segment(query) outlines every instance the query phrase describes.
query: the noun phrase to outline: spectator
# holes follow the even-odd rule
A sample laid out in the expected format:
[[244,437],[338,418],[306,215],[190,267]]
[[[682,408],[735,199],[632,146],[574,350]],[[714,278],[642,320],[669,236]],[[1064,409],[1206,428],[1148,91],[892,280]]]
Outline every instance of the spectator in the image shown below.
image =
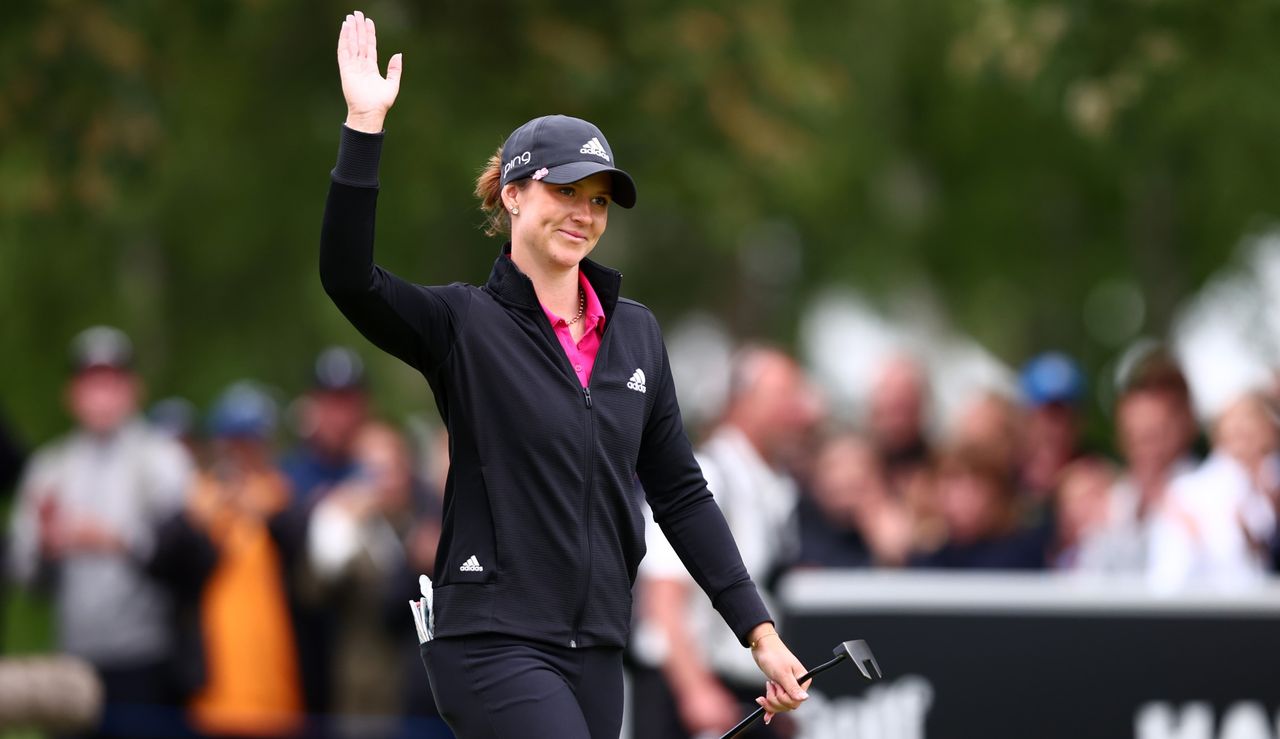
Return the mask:
[[344,594],[335,606],[339,621],[336,633],[334,683],[335,710],[346,717],[341,734],[362,737],[386,737],[395,733],[402,694],[400,656],[412,655],[413,675],[425,678],[416,650],[415,633],[408,618],[407,602],[417,594],[417,574],[408,570],[406,542],[415,529],[419,513],[433,498],[413,476],[413,458],[401,432],[381,422],[370,422],[357,433],[353,448],[359,471],[355,479],[338,486],[317,505],[309,537],[310,560],[317,576]]
[[999,458],[983,448],[963,446],[948,449],[940,456],[937,475],[937,490],[947,532],[946,544],[933,552],[917,556],[913,562],[918,567],[956,569],[1036,569],[1044,566],[1044,554],[1041,537],[1018,531],[1019,514],[1013,471]]
[[[699,464],[740,548],[748,572],[756,582],[767,583],[795,557],[797,544],[792,514],[797,500],[796,483],[783,469],[793,459],[820,417],[816,394],[796,362],[778,350],[754,347],[741,350],[732,363],[729,401],[723,420],[698,453]],[[752,659],[705,598],[697,597],[697,588],[658,526],[647,525],[648,553],[640,568],[642,637],[637,635],[642,659],[661,666],[666,687],[651,673],[636,676],[636,701],[647,707],[636,716],[636,738],[694,736],[704,732],[723,732],[754,706],[759,690],[759,672]],[[769,736],[784,723],[780,715],[769,728],[760,723],[750,736]],[[674,702],[674,711],[657,708]]]
[[1090,571],[1140,575],[1147,571],[1149,563],[1149,543],[1152,514],[1160,509],[1172,481],[1195,470],[1192,448],[1197,432],[1187,383],[1178,365],[1163,351],[1156,350],[1140,361],[1123,388],[1116,409],[1117,443],[1127,466],[1112,492],[1106,526],[1083,542],[1079,562],[1081,567]]
[[154,403],[147,412],[148,419],[154,428],[180,442],[188,451],[194,459],[199,460],[198,439],[198,412],[194,404],[185,398],[173,396],[162,399]]
[[1006,396],[993,390],[983,390],[974,395],[961,410],[948,436],[950,444],[954,446],[974,446],[983,448],[1002,464],[1012,470],[1018,470],[1021,464],[1025,434],[1025,420],[1021,409]]
[[398,712],[402,720],[397,737],[427,739],[447,739],[454,736],[441,717],[417,649],[416,631],[405,626],[405,602],[420,597],[418,576],[433,572],[442,528],[444,486],[449,468],[449,436],[446,428],[431,429],[424,426],[414,437],[415,458],[417,462],[411,475],[413,492],[410,496],[411,523],[403,539],[404,554],[401,572],[392,575],[386,594],[384,621],[391,635],[403,648],[397,647],[402,690]]
[[1069,463],[1061,472],[1057,491],[1054,497],[1053,536],[1049,545],[1048,560],[1050,566],[1056,569],[1073,569],[1078,567],[1081,547],[1084,541],[1106,524],[1110,494],[1117,481],[1117,473],[1112,463],[1100,457],[1086,456]]
[[368,400],[363,363],[355,352],[343,347],[330,347],[321,352],[315,362],[311,388],[299,404],[299,433],[303,443],[284,459],[281,467],[290,481],[293,497],[290,507],[270,522],[281,548],[286,570],[307,711],[314,720],[309,732],[323,736],[327,731],[324,717],[332,712],[333,652],[337,636],[336,614],[333,607],[340,594],[317,577],[308,558],[309,529],[315,506],[331,491],[356,478],[358,471],[353,448],[356,435],[368,418]]
[[329,347],[320,353],[315,362],[311,388],[300,402],[298,432],[303,443],[283,460],[283,469],[291,481],[293,493],[301,503],[311,503],[337,485],[350,479],[356,470],[352,448],[356,435],[368,418],[368,399],[363,362],[355,352],[345,347]]
[[[1023,408],[1001,392],[994,390],[979,390],[962,408],[948,435],[947,443],[952,448],[964,448],[981,449],[992,464],[1008,469],[1016,490],[1019,471],[1022,467],[1026,437],[1026,420]],[[917,519],[933,522],[932,527],[923,530],[930,536],[917,536],[917,551],[931,551],[939,546],[946,537],[946,525],[938,509],[940,504],[935,499],[928,511],[937,513],[935,518],[926,518],[917,513]],[[1046,526],[1047,516],[1031,519],[1021,518],[1019,525],[1037,532],[1047,542],[1050,533]],[[1025,515],[1033,506],[1023,504],[1021,509]]]
[[171,621],[173,603],[168,592],[148,576],[144,563],[151,558],[159,525],[181,509],[191,474],[191,462],[181,446],[153,430],[137,416],[142,385],[134,371],[132,344],[120,330],[99,326],[80,333],[72,343],[73,372],[65,396],[77,428],[63,438],[43,446],[32,459],[23,476],[11,531],[11,572],[20,582],[52,588],[58,648],[89,661],[102,677],[107,705],[97,735],[142,737],[172,732],[179,696],[172,676],[175,636]]
[[1270,543],[1277,527],[1272,501],[1275,493],[1271,466],[1280,447],[1280,437],[1264,396],[1248,392],[1220,414],[1214,426],[1212,454],[1195,472],[1176,479],[1152,527],[1149,578],[1159,590],[1174,590],[1195,585],[1235,590],[1258,582],[1267,568]]
[[1053,352],[1039,355],[1028,362],[1021,371],[1020,382],[1023,398],[1027,408],[1024,431],[1020,481],[1022,492],[1030,496],[1036,514],[1047,517],[1052,495],[1058,484],[1062,471],[1079,454],[1080,420],[1079,405],[1085,390],[1084,375],[1075,361],[1063,353]]
[[404,538],[403,570],[392,577],[384,618],[392,635],[409,647],[400,652],[400,667],[403,684],[399,712],[403,720],[398,736],[422,739],[453,737],[452,733],[441,717],[416,646],[417,641],[414,629],[405,629],[404,610],[406,602],[420,597],[418,577],[434,570],[442,528],[444,488],[449,470],[449,434],[445,426],[432,430],[425,429],[419,440],[419,462],[412,476],[413,492],[410,498],[412,522]]
[[881,456],[892,489],[897,496],[910,496],[917,486],[928,485],[930,449],[926,437],[926,410],[928,387],[925,371],[916,360],[904,354],[890,359],[880,368],[870,396],[867,428],[871,438]]
[[882,465],[874,449],[867,441],[852,433],[839,433],[826,440],[819,449],[814,466],[809,495],[802,497],[798,509],[801,538],[799,564],[803,566],[840,567],[861,566],[870,564],[893,566],[903,564],[913,545],[914,536],[913,521],[907,508],[890,494]]
[[208,466],[198,477],[188,504],[188,517],[197,533],[216,550],[216,563],[201,596],[201,625],[207,660],[207,682],[190,704],[193,723],[199,730],[221,737],[280,737],[296,735],[302,725],[302,698],[294,635],[285,592],[279,550],[266,525],[270,517],[282,511],[289,502],[288,482],[272,463],[270,443],[275,427],[276,407],[269,395],[251,383],[239,382],[226,389],[215,403],[208,423],[212,441]]

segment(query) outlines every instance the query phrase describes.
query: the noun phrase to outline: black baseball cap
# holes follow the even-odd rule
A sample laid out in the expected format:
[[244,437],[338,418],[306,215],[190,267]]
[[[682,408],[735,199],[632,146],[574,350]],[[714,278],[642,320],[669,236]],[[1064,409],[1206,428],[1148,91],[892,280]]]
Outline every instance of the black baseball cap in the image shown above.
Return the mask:
[[117,328],[106,326],[94,326],[83,331],[75,336],[71,342],[70,353],[72,371],[77,373],[91,369],[103,368],[125,371],[132,370],[134,357],[132,343],[126,334]]
[[632,208],[636,201],[636,187],[630,175],[616,167],[613,152],[600,129],[588,121],[564,115],[549,115],[530,120],[511,133],[502,147],[502,169],[501,186],[527,177],[554,184],[568,184],[601,172],[609,172],[613,178],[612,200],[621,207]]

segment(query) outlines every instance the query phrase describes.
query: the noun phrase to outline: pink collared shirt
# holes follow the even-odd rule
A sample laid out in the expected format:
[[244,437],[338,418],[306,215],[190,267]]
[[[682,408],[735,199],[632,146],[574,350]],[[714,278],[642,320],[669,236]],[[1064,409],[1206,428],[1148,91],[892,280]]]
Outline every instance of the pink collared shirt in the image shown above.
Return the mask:
[[581,338],[576,344],[572,337],[571,328],[565,319],[556,315],[544,305],[541,306],[570,362],[582,386],[587,388],[600,345],[605,319],[603,309],[598,297],[585,275],[579,270],[579,283],[585,296],[585,305],[583,316],[580,320],[584,326],[584,332]]

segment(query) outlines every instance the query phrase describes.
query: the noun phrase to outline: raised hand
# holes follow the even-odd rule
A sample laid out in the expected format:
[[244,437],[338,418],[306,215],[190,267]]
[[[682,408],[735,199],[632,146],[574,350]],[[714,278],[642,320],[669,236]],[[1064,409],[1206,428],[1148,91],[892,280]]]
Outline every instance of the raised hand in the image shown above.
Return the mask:
[[387,111],[393,104],[398,93],[402,67],[402,54],[396,53],[389,61],[385,79],[381,74],[378,63],[375,23],[357,10],[347,16],[342,26],[338,42],[337,55],[343,93],[348,107],[347,126],[357,130],[373,133],[381,132]]

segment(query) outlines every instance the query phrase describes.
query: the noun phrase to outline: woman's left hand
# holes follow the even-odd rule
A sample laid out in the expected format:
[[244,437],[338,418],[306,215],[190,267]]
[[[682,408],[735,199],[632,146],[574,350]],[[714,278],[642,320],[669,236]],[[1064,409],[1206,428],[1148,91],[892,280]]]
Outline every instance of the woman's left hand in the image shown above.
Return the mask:
[[767,678],[765,695],[757,698],[756,703],[765,708],[765,723],[769,722],[774,714],[795,710],[809,695],[804,691],[812,681],[807,681],[802,687],[797,680],[804,675],[806,670],[802,663],[793,655],[776,633],[765,630],[751,640],[756,644],[752,654],[758,666]]

